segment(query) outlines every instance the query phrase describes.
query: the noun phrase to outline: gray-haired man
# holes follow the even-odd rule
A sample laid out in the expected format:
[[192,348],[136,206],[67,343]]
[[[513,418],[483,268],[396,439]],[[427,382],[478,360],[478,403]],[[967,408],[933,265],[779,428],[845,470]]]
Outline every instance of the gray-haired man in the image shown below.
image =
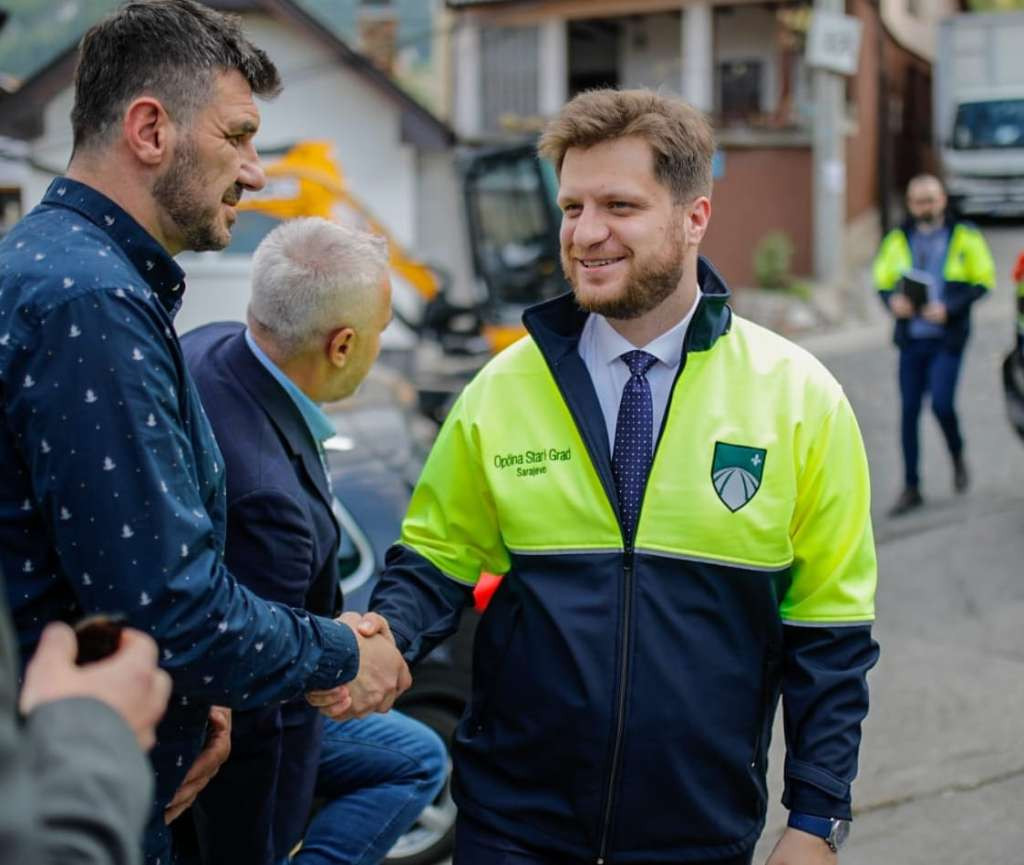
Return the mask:
[[[392,317],[384,240],[316,218],[286,222],[268,235],[255,252],[247,328],[239,323],[214,323],[187,333],[182,346],[223,453],[227,480],[227,564],[246,586],[262,597],[329,616],[339,604],[337,562],[340,533],[332,513],[332,495],[321,443],[336,432],[319,404],[350,396],[368,373],[379,352],[381,334]],[[395,712],[346,721],[322,718],[304,699],[235,715],[232,756],[197,802],[196,817],[207,862],[276,865],[305,834],[296,865],[376,865],[444,783],[446,747],[430,729]],[[366,714],[358,682],[349,686],[357,715]],[[326,803],[306,830],[313,792]]]

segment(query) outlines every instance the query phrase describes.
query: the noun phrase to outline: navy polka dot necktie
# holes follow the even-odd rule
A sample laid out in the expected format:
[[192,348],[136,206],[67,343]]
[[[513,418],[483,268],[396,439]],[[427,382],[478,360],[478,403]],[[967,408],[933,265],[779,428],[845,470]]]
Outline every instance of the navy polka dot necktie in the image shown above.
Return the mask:
[[617,491],[623,531],[627,545],[632,545],[641,502],[652,459],[653,417],[653,402],[650,386],[645,376],[657,358],[643,351],[635,350],[621,354],[620,359],[630,368],[631,376],[624,386],[618,414],[613,454],[613,473]]

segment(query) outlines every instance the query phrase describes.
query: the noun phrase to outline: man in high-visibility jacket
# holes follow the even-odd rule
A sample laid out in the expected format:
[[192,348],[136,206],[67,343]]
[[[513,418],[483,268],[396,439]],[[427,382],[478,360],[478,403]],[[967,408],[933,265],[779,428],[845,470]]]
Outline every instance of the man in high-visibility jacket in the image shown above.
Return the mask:
[[[765,819],[767,750],[780,690],[785,708],[787,751],[785,793],[791,823],[769,861],[773,865],[830,865],[847,831],[862,719],[867,711],[866,673],[878,656],[871,634],[876,576],[866,459],[854,415],[837,381],[805,351],[731,313],[728,288],[697,251],[710,219],[712,136],[704,117],[683,102],[648,91],[600,91],[579,95],[551,123],[540,145],[559,173],[563,267],[574,292],[533,307],[523,317],[530,335],[498,355],[465,389],[435,443],[370,606],[387,620],[399,648],[413,662],[454,631],[481,572],[505,574],[476,631],[472,697],[453,742],[457,865],[691,862],[748,865]],[[310,697],[332,714],[330,692]]]
[[899,380],[902,405],[901,437],[904,460],[904,488],[889,513],[896,517],[923,505],[919,479],[919,420],[924,394],[930,393],[932,410],[941,428],[953,463],[953,486],[957,493],[966,491],[969,481],[962,434],[954,403],[956,385],[969,332],[971,305],[995,287],[995,266],[982,233],[973,225],[953,218],[946,210],[946,194],[939,179],[931,175],[919,175],[910,181],[907,191],[908,221],[885,236],[874,263],[874,280],[881,299],[896,320],[894,339],[900,351]]

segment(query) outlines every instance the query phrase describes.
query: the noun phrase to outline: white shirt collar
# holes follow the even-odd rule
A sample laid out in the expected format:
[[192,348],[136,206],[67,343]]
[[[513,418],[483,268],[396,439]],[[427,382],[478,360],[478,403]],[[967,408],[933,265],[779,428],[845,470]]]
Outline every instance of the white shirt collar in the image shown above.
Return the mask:
[[[702,293],[698,290],[690,308],[681,321],[640,349],[656,357],[658,361],[671,368],[678,366],[680,362],[686,333],[695,312]],[[591,330],[596,357],[603,363],[610,365],[618,361],[622,354],[638,348],[614,329],[605,317],[591,312],[584,328]]]

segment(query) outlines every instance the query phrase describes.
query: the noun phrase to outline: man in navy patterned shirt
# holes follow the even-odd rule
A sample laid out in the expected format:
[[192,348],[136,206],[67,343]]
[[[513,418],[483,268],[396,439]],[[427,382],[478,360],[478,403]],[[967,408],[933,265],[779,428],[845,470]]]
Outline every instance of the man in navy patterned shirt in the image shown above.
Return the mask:
[[265,184],[253,143],[260,117],[252,95],[272,96],[280,86],[277,71],[264,53],[245,39],[236,20],[188,0],[130,2],[85,35],[75,82],[74,149],[66,177],[55,179],[42,201],[0,244],[0,506],[0,564],[9,578],[8,591],[23,657],[29,656],[45,624],[99,611],[117,611],[155,638],[176,690],[153,752],[157,799],[145,842],[147,863],[166,865],[174,860],[166,825],[188,806],[227,755],[230,718],[227,708],[253,708],[350,681],[359,710],[386,710],[410,681],[408,670],[386,635],[358,630],[358,619],[336,621],[264,601],[240,586],[224,566],[225,500],[223,461],[183,360],[173,322],[184,288],[184,275],[171,256],[183,250],[217,249],[228,243],[239,197]]

